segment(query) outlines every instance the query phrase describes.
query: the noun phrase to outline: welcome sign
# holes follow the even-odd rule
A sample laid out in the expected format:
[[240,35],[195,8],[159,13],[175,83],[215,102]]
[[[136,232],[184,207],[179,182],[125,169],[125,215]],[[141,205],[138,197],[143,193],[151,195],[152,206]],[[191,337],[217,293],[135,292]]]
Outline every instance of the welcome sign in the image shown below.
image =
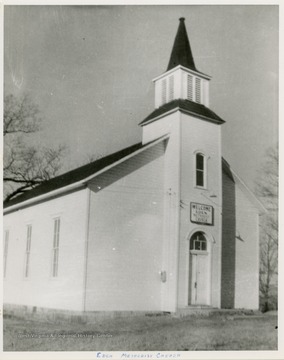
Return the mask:
[[214,208],[212,206],[204,204],[194,203],[190,203],[190,218],[191,222],[196,223],[209,225],[213,225],[213,212]]

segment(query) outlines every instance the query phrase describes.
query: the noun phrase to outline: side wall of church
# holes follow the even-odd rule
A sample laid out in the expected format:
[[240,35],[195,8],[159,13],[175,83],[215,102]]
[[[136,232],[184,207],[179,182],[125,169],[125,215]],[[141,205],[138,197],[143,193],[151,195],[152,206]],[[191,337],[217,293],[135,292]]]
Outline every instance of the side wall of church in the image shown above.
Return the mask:
[[229,166],[224,164],[223,179],[223,229],[222,234],[223,238],[222,253],[222,300],[221,304],[222,308],[235,308],[258,309],[258,304],[259,252],[259,235],[258,224],[259,218],[258,211],[254,205],[248,197],[248,192],[231,171]]
[[235,308],[255,309],[259,309],[259,216],[257,210],[245,195],[243,191],[237,186],[236,189],[236,264],[235,287]]
[[223,179],[223,212],[222,241],[222,266],[221,289],[221,308],[233,309],[235,306],[235,288],[236,266],[236,186],[233,175],[230,170],[229,166],[223,165],[222,177]]
[[163,235],[164,189],[164,160],[165,142],[160,143],[125,161],[97,177],[90,186],[91,192],[87,272],[86,295],[86,311],[156,311],[161,310],[161,299],[162,283],[161,279],[162,263]]
[[[4,218],[4,230],[9,231],[9,238],[6,271],[6,276],[4,280],[4,303],[67,310],[82,310],[83,302],[84,255],[86,235],[87,201],[86,190],[82,190],[63,196],[7,214]],[[58,265],[58,276],[53,277],[53,266],[54,222],[56,218],[60,218]],[[31,225],[31,242],[29,260],[29,273],[27,278],[25,275],[26,267],[27,225]]]

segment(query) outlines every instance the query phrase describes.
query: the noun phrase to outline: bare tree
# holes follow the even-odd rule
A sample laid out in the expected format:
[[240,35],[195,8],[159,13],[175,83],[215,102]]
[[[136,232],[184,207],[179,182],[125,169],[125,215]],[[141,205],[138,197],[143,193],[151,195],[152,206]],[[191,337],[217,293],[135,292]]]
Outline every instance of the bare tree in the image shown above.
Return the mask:
[[33,133],[39,130],[39,126],[40,120],[38,107],[32,102],[29,96],[25,93],[21,98],[17,98],[11,94],[4,97],[4,124],[3,128],[4,136],[11,134],[29,133]]
[[256,193],[267,209],[267,214],[264,215],[261,221],[260,230],[260,303],[263,311],[266,311],[277,308],[278,269],[278,147],[268,149],[264,164],[259,174],[256,184]]
[[51,178],[58,174],[61,166],[61,158],[65,147],[61,146],[54,149],[39,147],[30,144],[35,132],[39,131],[41,119],[38,107],[33,103],[27,94],[18,99],[13,95],[7,95],[4,100],[4,122],[3,126],[4,144],[4,167],[3,171],[4,175],[4,195],[6,201],[36,186],[42,182]]

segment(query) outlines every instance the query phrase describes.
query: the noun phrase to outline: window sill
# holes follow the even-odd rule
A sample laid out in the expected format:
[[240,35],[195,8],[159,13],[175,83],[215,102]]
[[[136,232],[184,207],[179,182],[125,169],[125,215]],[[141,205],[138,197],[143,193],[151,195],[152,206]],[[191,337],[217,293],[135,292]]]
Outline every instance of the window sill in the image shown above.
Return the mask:
[[200,190],[204,190],[208,191],[207,187],[198,186],[194,186],[194,188]]

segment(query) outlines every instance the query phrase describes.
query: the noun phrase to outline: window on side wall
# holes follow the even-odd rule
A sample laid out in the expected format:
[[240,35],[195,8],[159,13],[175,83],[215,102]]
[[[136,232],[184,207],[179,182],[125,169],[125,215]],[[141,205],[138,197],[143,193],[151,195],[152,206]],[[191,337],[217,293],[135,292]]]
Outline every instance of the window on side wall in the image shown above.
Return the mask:
[[201,153],[197,153],[196,156],[196,162],[195,160],[196,168],[196,186],[199,187],[205,188],[206,186],[206,160],[205,156]]
[[4,236],[4,252],[3,256],[4,254],[3,265],[3,271],[4,279],[6,276],[7,265],[8,253],[9,237],[9,230],[6,230]]
[[54,218],[54,223],[53,240],[52,259],[52,275],[53,277],[57,277],[58,276],[59,256],[59,249],[60,229],[60,218],[56,218],[55,220]]
[[28,278],[30,273],[30,257],[31,245],[32,229],[32,225],[27,225],[27,231],[26,246],[25,263],[25,277]]

